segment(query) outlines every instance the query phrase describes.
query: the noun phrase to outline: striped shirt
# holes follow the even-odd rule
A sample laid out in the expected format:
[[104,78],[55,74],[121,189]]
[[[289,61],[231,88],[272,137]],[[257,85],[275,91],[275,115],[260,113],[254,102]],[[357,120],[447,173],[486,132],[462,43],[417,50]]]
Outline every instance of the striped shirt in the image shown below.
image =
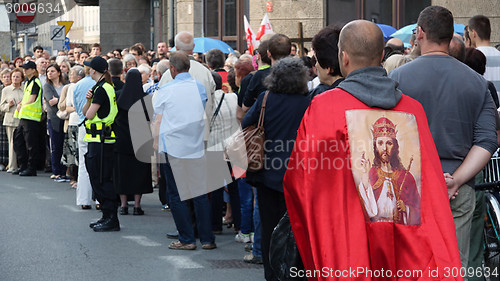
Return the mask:
[[497,94],[498,94],[500,98],[500,51],[493,47],[489,46],[480,46],[476,48],[481,51],[485,56],[487,60],[486,63],[486,70],[483,76],[485,79],[492,82],[497,90]]

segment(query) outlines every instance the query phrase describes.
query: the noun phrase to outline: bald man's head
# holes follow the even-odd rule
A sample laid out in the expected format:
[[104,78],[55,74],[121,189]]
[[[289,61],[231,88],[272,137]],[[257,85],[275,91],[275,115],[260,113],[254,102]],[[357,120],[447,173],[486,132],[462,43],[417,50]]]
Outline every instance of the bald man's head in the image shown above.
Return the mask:
[[386,46],[390,46],[393,50],[397,50],[403,52],[404,52],[404,45],[403,41],[397,38],[391,38],[391,39],[387,41]]
[[194,36],[190,33],[186,31],[181,31],[176,35],[174,40],[177,51],[183,51],[189,54],[191,54],[194,48]]
[[342,61],[343,52],[347,53],[351,66],[355,66],[357,69],[370,66],[379,66],[381,61],[384,47],[384,43],[382,31],[380,29],[376,24],[365,20],[356,20],[347,24],[342,30],[340,34],[339,45],[339,57]]

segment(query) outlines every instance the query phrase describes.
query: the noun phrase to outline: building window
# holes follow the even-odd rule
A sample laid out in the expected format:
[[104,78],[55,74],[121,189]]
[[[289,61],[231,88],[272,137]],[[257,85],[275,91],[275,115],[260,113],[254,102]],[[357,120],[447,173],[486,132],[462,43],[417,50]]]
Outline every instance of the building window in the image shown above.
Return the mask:
[[231,47],[236,48],[241,45],[242,47],[245,39],[241,34],[243,22],[243,13],[245,4],[249,0],[204,0],[204,33],[206,37],[210,37],[218,39],[228,43]]

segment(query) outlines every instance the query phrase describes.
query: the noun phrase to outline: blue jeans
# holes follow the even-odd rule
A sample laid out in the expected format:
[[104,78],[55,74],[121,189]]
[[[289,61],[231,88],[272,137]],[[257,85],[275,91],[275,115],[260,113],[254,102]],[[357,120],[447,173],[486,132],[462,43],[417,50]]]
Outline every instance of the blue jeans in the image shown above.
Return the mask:
[[253,197],[252,187],[246,183],[246,178],[238,179],[238,186],[240,199],[241,211],[241,232],[244,234],[249,234],[254,231],[253,218]]
[[52,173],[55,175],[66,176],[66,167],[61,163],[61,159],[63,152],[63,147],[65,134],[63,128],[64,122],[60,120],[58,128],[54,128],[52,123],[49,118],[47,122],[47,126],[49,133],[50,139]]
[[253,221],[255,229],[254,234],[254,240],[252,250],[252,254],[257,257],[262,257],[261,242],[261,227],[259,211],[257,195],[257,189],[253,187],[255,194],[255,202],[253,216]]
[[[167,183],[167,193],[171,211],[173,217],[179,234],[179,242],[186,244],[195,244],[196,242],[193,226],[191,220],[190,212],[186,201],[181,201],[170,163],[167,156],[166,164],[160,164],[162,165],[161,169]],[[215,243],[215,237],[212,232],[211,221],[211,211],[209,199],[207,194],[206,194],[193,198],[193,200],[198,232],[201,244]]]

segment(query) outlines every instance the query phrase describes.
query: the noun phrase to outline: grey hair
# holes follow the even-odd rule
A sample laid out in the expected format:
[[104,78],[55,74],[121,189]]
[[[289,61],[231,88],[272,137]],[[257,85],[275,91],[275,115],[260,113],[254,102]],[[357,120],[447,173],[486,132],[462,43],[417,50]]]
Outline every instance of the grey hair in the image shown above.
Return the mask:
[[264,83],[267,89],[275,93],[290,94],[305,94],[308,90],[307,84],[308,80],[308,71],[301,59],[290,57],[286,57],[276,62],[272,67],[269,75],[265,78]]
[[78,76],[82,78],[84,78],[86,75],[84,69],[85,68],[79,65],[76,65],[74,66],[70,69],[70,73],[73,72]]
[[129,53],[122,57],[123,61],[123,66],[124,70],[126,67],[126,63],[133,60],[136,62],[136,65],[140,65],[139,64],[137,60],[134,55],[133,55]]
[[144,73],[150,75],[152,70],[150,66],[146,64],[142,64],[137,67],[140,73],[142,74]]
[[164,60],[159,61],[156,67],[157,72],[161,75],[162,75],[169,69],[170,65],[170,64],[169,60],[164,59]]
[[194,36],[189,32],[185,31],[181,31],[175,36],[174,40],[175,46],[177,51],[181,51],[190,52],[194,49]]
[[188,56],[185,52],[181,51],[177,51],[170,54],[170,63],[177,71],[178,72],[185,72],[189,71],[190,67],[190,61]]

